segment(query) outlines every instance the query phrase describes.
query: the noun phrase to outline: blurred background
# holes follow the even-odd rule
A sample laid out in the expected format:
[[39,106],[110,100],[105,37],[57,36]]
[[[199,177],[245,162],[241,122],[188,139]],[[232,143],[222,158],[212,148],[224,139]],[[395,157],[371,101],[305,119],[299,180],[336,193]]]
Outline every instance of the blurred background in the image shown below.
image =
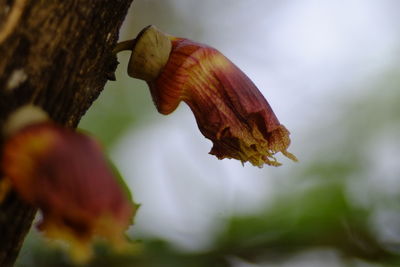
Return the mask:
[[[396,0],[334,0],[328,1],[306,0],[297,1],[247,0],[135,0],[120,34],[120,40],[132,39],[145,26],[153,24],[165,32],[211,45],[226,55],[252,79],[267,99],[280,120],[291,132],[292,143],[289,150],[299,158],[298,164],[278,156],[283,165],[277,168],[266,166],[261,169],[233,160],[220,160],[208,154],[212,144],[200,134],[191,111],[184,103],[171,115],[165,116],[157,113],[145,82],[129,78],[125,70],[130,52],[120,52],[116,82],[110,82],[79,125],[81,129],[89,132],[101,141],[131,190],[134,198],[141,206],[129,234],[132,239],[139,240],[138,250],[130,254],[114,254],[104,245],[96,246],[97,256],[86,266],[226,266],[245,267],[268,266],[400,266],[400,52],[400,2]],[[75,266],[63,252],[45,241],[33,228],[18,258],[17,266]]]

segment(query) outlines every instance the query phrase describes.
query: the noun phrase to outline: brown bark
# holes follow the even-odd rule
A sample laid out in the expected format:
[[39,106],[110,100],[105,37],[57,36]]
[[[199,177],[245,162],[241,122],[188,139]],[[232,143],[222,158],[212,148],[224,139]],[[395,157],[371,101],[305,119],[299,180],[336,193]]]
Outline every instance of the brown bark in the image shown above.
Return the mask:
[[[18,107],[29,102],[43,107],[55,121],[70,127],[76,127],[81,117],[97,97],[103,88],[109,76],[116,69],[116,59],[111,52],[118,38],[118,31],[130,5],[132,0],[0,0],[0,128],[4,123],[7,115]],[[23,203],[13,191],[0,204],[0,266],[12,266],[14,262],[35,214],[35,209]]]

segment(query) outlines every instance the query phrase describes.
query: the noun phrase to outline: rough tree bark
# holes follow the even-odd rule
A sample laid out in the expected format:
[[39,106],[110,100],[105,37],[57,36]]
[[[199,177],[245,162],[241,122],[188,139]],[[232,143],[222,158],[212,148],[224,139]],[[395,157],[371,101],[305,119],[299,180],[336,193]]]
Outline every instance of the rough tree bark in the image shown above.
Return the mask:
[[[111,52],[118,38],[118,31],[130,5],[132,0],[0,0],[0,129],[3,125],[7,115],[18,107],[29,102],[43,107],[55,121],[70,127],[76,127],[81,117],[96,99],[106,83],[108,76],[116,69],[116,59]],[[12,266],[17,256],[25,236],[29,229],[36,211],[19,200],[16,194],[11,191],[0,205],[0,266]]]

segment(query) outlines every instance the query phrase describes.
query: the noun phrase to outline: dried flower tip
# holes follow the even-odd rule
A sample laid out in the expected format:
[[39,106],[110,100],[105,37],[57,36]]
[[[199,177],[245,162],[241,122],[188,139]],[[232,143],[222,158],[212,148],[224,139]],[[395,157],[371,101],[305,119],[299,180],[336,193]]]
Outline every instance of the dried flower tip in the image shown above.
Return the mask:
[[136,207],[131,201],[127,192],[121,187],[104,157],[98,144],[92,139],[84,135],[48,122],[43,122],[26,126],[15,133],[6,141],[2,159],[2,166],[5,175],[22,199],[41,210],[43,219],[39,227],[48,237],[67,241],[71,246],[71,252],[75,259],[80,260],[88,259],[91,253],[91,244],[96,236],[104,238],[118,247],[125,240],[124,232],[131,223],[131,219],[135,212]]
[[132,50],[132,52],[128,67],[128,74],[132,77],[148,81],[155,79],[159,74],[162,68],[168,60],[172,45],[170,40],[167,35],[158,30],[155,26],[150,25],[142,30],[138,35],[136,39],[117,44],[117,46],[114,50],[114,54],[124,50]]
[[19,108],[10,115],[5,123],[3,130],[3,134],[6,136],[10,136],[19,130],[28,125],[46,121],[49,119],[47,113],[39,107],[29,104],[23,106]]

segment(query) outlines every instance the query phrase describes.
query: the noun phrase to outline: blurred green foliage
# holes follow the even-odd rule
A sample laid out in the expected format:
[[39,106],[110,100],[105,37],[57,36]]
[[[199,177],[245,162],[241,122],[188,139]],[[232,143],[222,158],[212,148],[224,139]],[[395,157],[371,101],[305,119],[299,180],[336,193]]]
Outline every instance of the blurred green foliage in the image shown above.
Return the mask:
[[328,248],[337,250],[345,257],[357,257],[372,260],[379,260],[388,258],[390,254],[380,245],[370,232],[366,220],[369,212],[354,207],[348,202],[342,183],[323,182],[311,186],[305,190],[281,196],[272,207],[259,214],[253,216],[231,219],[226,230],[222,236],[219,245],[225,253],[240,256],[246,259],[256,259],[273,255],[273,258],[282,257],[283,259],[293,253],[312,248]]
[[[399,257],[381,244],[373,234],[368,226],[367,219],[370,214],[367,210],[354,207],[347,199],[343,184],[336,182],[326,182],[321,181],[295,192],[281,194],[270,207],[259,213],[253,215],[241,217],[234,217],[228,220],[225,230],[219,234],[213,247],[207,251],[192,253],[184,252],[174,249],[172,245],[165,241],[159,240],[144,240],[138,243],[139,250],[130,254],[115,254],[103,245],[96,246],[96,257],[85,266],[163,266],[179,267],[212,266],[230,266],[229,258],[234,256],[249,262],[282,261],[291,255],[306,250],[322,248],[338,251],[345,262],[357,259],[395,266],[400,263]],[[28,240],[19,260],[17,266],[75,266],[61,250],[49,247],[44,244],[38,245],[40,238],[34,232]],[[321,169],[322,173],[332,168]]]

